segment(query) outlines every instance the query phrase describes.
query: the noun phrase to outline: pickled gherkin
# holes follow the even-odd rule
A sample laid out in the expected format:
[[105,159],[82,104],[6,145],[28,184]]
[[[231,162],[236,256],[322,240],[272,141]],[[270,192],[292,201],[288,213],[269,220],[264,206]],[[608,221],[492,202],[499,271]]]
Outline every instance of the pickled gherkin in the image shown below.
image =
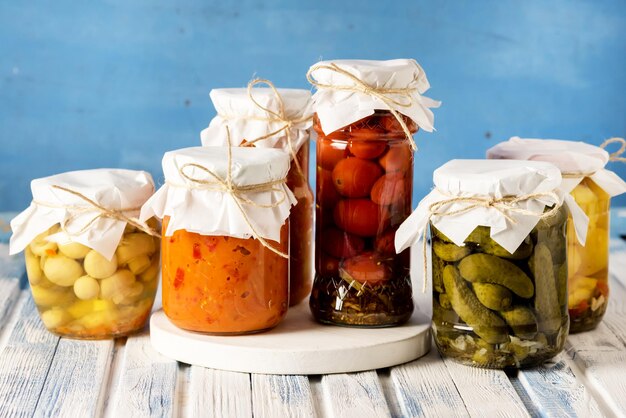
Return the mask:
[[501,311],[500,313],[507,323],[511,328],[516,336],[526,339],[531,339],[535,337],[538,331],[537,318],[532,309],[524,306],[517,306],[510,309]]
[[[487,368],[528,367],[540,364],[562,350],[569,325],[567,313],[566,287],[567,267],[565,260],[565,228],[567,219],[566,210],[562,207],[555,215],[541,221],[512,254],[490,238],[490,228],[479,226],[469,235],[462,246],[457,246],[431,224],[433,280],[433,329],[436,343],[441,353],[464,364]],[[581,287],[587,283],[580,278]]]
[[513,296],[510,290],[500,285],[488,283],[474,283],[472,287],[479,301],[486,307],[493,310],[498,310],[498,311],[506,309],[510,307],[512,302]]
[[501,332],[504,330],[504,321],[499,316],[482,305],[461,277],[456,267],[449,265],[445,267],[443,274],[444,285],[452,307],[457,314],[469,325],[473,327],[476,333],[486,341],[490,343],[501,343],[507,341],[507,336]]
[[525,298],[529,298],[533,296],[534,292],[534,287],[532,281],[521,269],[511,262],[492,255],[478,253],[465,257],[459,264],[459,269],[463,278],[471,282],[488,283],[498,284],[507,288],[519,296]]
[[490,232],[489,228],[483,226],[479,226],[466,238],[466,242],[477,244],[480,246],[482,252],[500,257],[518,260],[526,258],[531,255],[533,247],[531,239],[526,239],[518,248],[514,253],[511,253],[490,238]]
[[559,304],[557,289],[557,282],[554,273],[551,254],[549,249],[544,243],[540,243],[535,247],[535,251],[529,262],[535,280],[537,293],[535,299],[535,308],[538,316],[540,331],[550,334],[557,332],[561,324],[561,314]]
[[449,262],[453,262],[461,260],[464,257],[468,255],[472,250],[467,247],[459,247],[451,243],[447,243],[437,242],[433,244],[433,250],[441,260]]

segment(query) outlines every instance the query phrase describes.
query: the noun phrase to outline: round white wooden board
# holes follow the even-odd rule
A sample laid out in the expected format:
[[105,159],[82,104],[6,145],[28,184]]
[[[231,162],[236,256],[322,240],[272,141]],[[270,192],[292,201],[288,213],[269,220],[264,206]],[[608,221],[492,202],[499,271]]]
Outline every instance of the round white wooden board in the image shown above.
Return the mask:
[[161,310],[152,315],[150,323],[150,336],[153,347],[163,355],[188,364],[238,372],[272,374],[323,374],[353,372],[387,367],[411,361],[424,355],[430,350],[430,319],[417,310],[407,323],[399,327],[370,329],[341,327],[319,324],[312,319],[306,302],[290,309],[284,321],[272,330],[263,333],[240,336],[211,336],[182,330],[173,325]]

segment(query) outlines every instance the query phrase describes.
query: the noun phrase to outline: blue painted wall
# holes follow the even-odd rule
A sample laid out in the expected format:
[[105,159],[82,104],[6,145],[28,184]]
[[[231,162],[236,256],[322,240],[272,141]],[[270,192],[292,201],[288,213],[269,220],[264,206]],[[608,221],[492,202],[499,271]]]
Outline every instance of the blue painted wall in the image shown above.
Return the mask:
[[[103,166],[147,169],[161,180],[160,159],[165,150],[199,144],[199,132],[215,114],[207,94],[211,88],[242,86],[255,75],[273,80],[279,86],[308,88],[304,75],[310,65],[320,59],[353,58],[384,59],[413,56],[424,66],[433,87],[428,94],[444,103],[436,113],[436,134],[418,133],[420,151],[416,161],[416,200],[430,190],[432,170],[453,157],[481,157],[489,146],[512,135],[577,139],[599,144],[605,137],[626,135],[626,4],[623,0],[487,1],[287,1],[192,1],[120,0],[79,2],[66,0],[25,2],[1,0],[0,9],[0,210],[18,210],[29,204],[29,179],[68,170]],[[626,177],[626,166],[611,167]],[[626,206],[626,196],[617,202]]]

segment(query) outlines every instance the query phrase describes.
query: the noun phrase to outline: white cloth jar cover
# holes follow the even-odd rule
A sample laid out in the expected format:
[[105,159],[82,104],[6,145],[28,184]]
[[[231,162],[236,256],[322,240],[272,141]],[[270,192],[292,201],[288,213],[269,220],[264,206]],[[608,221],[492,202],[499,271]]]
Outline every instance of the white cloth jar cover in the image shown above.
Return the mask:
[[[439,230],[459,246],[463,246],[465,240],[477,226],[490,227],[491,238],[511,253],[515,251],[540,220],[546,207],[565,204],[572,214],[579,239],[583,243],[586,235],[588,220],[586,216],[571,196],[560,191],[561,175],[559,169],[550,163],[530,161],[502,160],[452,160],[435,170],[433,177],[435,188],[419,203],[417,208],[398,229],[395,239],[396,252],[400,252],[421,239],[430,221]],[[467,201],[451,201],[455,198],[475,198],[486,200],[521,197],[519,201],[509,201],[502,205],[477,204],[469,210],[456,214],[441,216],[432,213],[432,205],[438,202],[451,202],[443,205],[444,212],[462,211],[473,205]]]
[[[227,146],[229,135],[234,145],[240,145],[243,141],[250,142],[268,135],[270,136],[254,143],[255,147],[277,148],[291,154],[288,136],[295,154],[309,138],[312,125],[311,92],[307,90],[291,89],[250,88],[225,88],[211,90],[210,96],[217,113],[208,126],[201,133],[201,141],[204,146]],[[271,113],[262,108],[268,109]]]
[[107,210],[119,211],[127,218],[135,218],[139,215],[141,207],[154,192],[154,181],[148,172],[119,169],[95,169],[69,172],[33,180],[31,184],[33,200],[29,207],[11,221],[12,234],[10,242],[10,254],[19,253],[37,236],[57,224],[65,225],[65,230],[49,236],[47,240],[60,243],[77,242],[97,251],[108,259],[112,258],[124,232],[127,222],[114,217],[106,216],[101,209],[88,202],[77,194],[81,195]]
[[[141,211],[140,219],[147,219],[153,216],[170,218],[164,235],[171,236],[176,230],[183,230],[204,235],[225,236],[248,238],[255,235],[255,230],[263,238],[280,242],[280,229],[289,215],[291,206],[296,202],[292,193],[284,183],[290,164],[289,154],[276,149],[241,147],[230,147],[231,157],[229,162],[229,147],[194,147],[167,152],[162,161],[165,183],[145,204]],[[257,191],[246,191],[242,189],[269,183],[276,183]],[[233,190],[241,189],[234,194],[226,190],[230,172]]]
[[582,142],[574,141],[546,139],[523,139],[519,137],[513,137],[506,141],[498,144],[487,151],[487,157],[491,159],[511,159],[541,161],[546,161],[555,165],[561,170],[563,177],[561,188],[565,193],[570,193],[585,177],[589,177],[601,188],[612,197],[626,192],[626,183],[615,173],[604,168],[609,161],[609,153],[600,147]]
[[[318,62],[311,67],[308,74],[310,81],[315,81],[319,88],[313,96],[314,108],[319,120],[323,133],[328,134],[373,114],[377,110],[387,110],[392,109],[410,118],[423,130],[430,132],[434,131],[434,116],[430,108],[437,108],[441,103],[421,95],[430,88],[426,74],[420,65],[413,59],[395,59],[386,61],[364,60],[339,60]],[[374,90],[379,89],[380,95],[363,90],[364,85]],[[345,71],[360,81],[360,82],[340,72]],[[319,85],[331,85],[331,88],[324,88]],[[340,71],[334,70],[333,66],[337,67]],[[393,92],[394,88],[402,91]],[[381,100],[381,95],[388,100]]]

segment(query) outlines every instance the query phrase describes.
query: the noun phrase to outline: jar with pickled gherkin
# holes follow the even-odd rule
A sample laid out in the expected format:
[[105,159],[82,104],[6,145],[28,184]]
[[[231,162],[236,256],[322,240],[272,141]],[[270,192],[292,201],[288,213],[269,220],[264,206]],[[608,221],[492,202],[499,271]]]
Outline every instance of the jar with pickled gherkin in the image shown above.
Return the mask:
[[313,315],[319,322],[346,326],[381,327],[398,325],[408,320],[413,312],[412,290],[409,274],[409,250],[396,255],[393,245],[396,230],[411,212],[414,151],[413,134],[419,129],[433,131],[433,115],[429,108],[439,104],[421,95],[429,86],[424,72],[414,60],[371,61],[342,60],[316,63],[309,71],[308,78],[318,90],[314,95],[314,128],[317,134],[315,279],[310,299],[310,307]]
[[432,282],[434,339],[441,354],[468,365],[487,368],[528,367],[540,364],[561,351],[568,333],[567,294],[566,224],[572,206],[576,222],[584,222],[573,200],[566,201],[558,189],[561,179],[559,170],[549,163],[525,161],[453,160],[434,171],[434,190],[422,200],[415,211],[399,229],[396,238],[396,246],[399,251],[425,237],[430,229],[432,269],[429,278]]
[[276,88],[270,81],[257,79],[249,83],[248,88],[228,88],[212,89],[210,96],[217,113],[208,127],[200,133],[203,146],[226,146],[230,137],[236,146],[267,148],[274,148],[282,150],[291,156],[291,165],[287,177],[287,185],[296,197],[297,203],[292,209],[289,218],[289,254],[290,306],[300,303],[310,294],[313,278],[313,193],[309,184],[309,147],[312,123],[311,94],[309,90]]
[[141,223],[137,218],[141,207],[154,192],[154,183],[149,173],[127,170],[101,169],[70,172],[31,181],[33,200],[30,206],[10,222],[13,232],[10,245],[11,254],[24,250],[27,275],[33,298],[45,327],[54,334],[79,339],[102,339],[128,335],[143,328],[151,311],[158,284],[160,247],[159,228],[154,218]]
[[[488,151],[488,157],[495,159],[516,159],[550,161],[560,169],[563,177],[561,190],[573,197],[588,218],[588,226],[586,230],[576,230],[572,217],[568,220],[567,237],[568,279],[568,302],[571,333],[594,329],[602,319],[607,307],[609,295],[608,283],[610,219],[609,214],[611,197],[626,192],[626,183],[614,173],[605,169],[605,165],[614,157],[602,148],[612,142],[626,143],[620,138],[609,139],[600,147],[581,142],[558,140],[528,139],[513,137],[508,141],[500,143]],[[584,238],[581,244],[577,236]]]
[[279,324],[287,312],[289,296],[288,267],[288,246],[289,226],[287,221],[291,206],[297,201],[285,183],[289,165],[289,155],[279,150],[266,148],[208,147],[188,148],[167,152],[163,159],[165,183],[143,207],[140,220],[155,216],[163,219],[162,248],[162,296],[164,313],[173,324],[182,329],[214,335],[229,335],[255,333],[270,329]]

